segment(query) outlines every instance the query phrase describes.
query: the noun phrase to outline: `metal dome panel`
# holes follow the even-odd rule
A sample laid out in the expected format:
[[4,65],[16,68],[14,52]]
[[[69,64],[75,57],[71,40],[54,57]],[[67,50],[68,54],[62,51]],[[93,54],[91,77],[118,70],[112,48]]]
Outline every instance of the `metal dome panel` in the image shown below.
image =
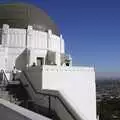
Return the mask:
[[32,25],[34,27],[32,28],[38,30],[47,31],[49,29],[51,29],[54,34],[59,35],[59,33],[57,27],[47,14],[41,9],[36,7],[36,6],[28,4],[18,3],[14,4],[1,4],[0,7],[0,26],[1,28],[3,24],[8,24],[11,26],[9,27],[16,28],[27,28],[28,25]]

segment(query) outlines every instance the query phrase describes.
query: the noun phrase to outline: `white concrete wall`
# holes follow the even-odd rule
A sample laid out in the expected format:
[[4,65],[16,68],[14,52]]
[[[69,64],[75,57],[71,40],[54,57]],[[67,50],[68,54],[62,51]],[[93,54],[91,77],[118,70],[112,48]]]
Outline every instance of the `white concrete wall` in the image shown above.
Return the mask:
[[22,70],[26,68],[26,67],[29,63],[30,51],[27,49],[25,49],[15,60],[15,66],[18,70]]
[[25,47],[26,35],[26,30],[24,29],[17,29],[13,28],[15,29],[11,28],[9,30],[9,36],[8,43],[8,47],[16,48],[20,48],[23,47],[21,48]]
[[[31,26],[28,26],[28,27],[27,31],[26,29],[10,28],[9,29],[9,25],[4,24],[2,29],[3,29],[2,37],[3,41],[3,45],[8,47],[12,47],[13,49],[13,47],[17,48],[26,47],[26,39],[28,44],[27,47],[30,48],[44,49],[48,49],[48,50],[60,53],[64,53],[64,42],[63,38],[62,38],[59,36],[57,36],[51,33],[50,35],[49,33],[35,30],[33,30]],[[27,34],[27,38],[26,36]]]
[[49,50],[60,53],[61,52],[60,49],[60,37],[56,36],[57,35],[52,35],[50,39],[49,40]]
[[32,39],[33,37],[32,42],[33,40],[32,44],[32,48],[43,49],[47,49],[47,33],[39,31],[33,30]]
[[[0,62],[4,64],[1,65],[1,68],[5,68],[7,70],[12,70],[14,65],[15,65],[15,61],[17,57],[21,54],[26,47],[31,50],[30,59],[30,65],[32,65],[34,61],[35,63],[37,57],[41,57],[45,58],[48,50],[55,52],[56,52],[56,55],[55,60],[58,65],[60,65],[60,53],[64,53],[64,41],[62,37],[52,34],[52,30],[50,34],[49,33],[35,30],[33,30],[32,26],[28,26],[28,29],[27,29],[9,28],[9,25],[5,24],[4,23],[3,28],[0,28],[1,32],[0,31],[0,35],[2,31],[2,45],[0,45],[0,49],[3,51],[0,51],[0,58],[1,58]],[[27,43],[27,45],[25,44]],[[27,39],[27,42],[26,41]]]
[[62,37],[60,43],[61,41],[60,45],[61,43],[60,47],[61,51],[60,53],[65,53],[65,46],[64,39]]
[[37,67],[32,67],[27,69],[26,72],[26,73],[34,87],[35,87],[36,91],[40,91],[42,87],[42,67],[36,66]]
[[9,28],[9,25],[3,25],[2,39],[2,43],[1,48],[2,49],[4,50],[4,54],[3,59],[4,57],[3,61],[4,60],[3,64],[5,63],[4,67],[6,71],[7,70],[12,70],[14,65],[15,65],[15,61],[18,55],[19,56],[21,54],[25,47],[26,33],[25,29],[17,29]]
[[1,65],[0,63],[0,69],[5,69],[6,62],[5,59],[5,49],[1,47],[0,48],[0,61]]
[[5,50],[2,45],[2,29],[0,27],[0,43],[1,41],[0,48],[0,63],[3,63],[0,65],[0,69],[5,69]]
[[3,47],[7,47],[8,46],[9,34],[9,25],[5,24],[3,24],[2,33],[2,45]]
[[61,65],[61,58],[60,53],[56,53],[55,56],[56,56],[55,61],[56,65],[59,66]]
[[0,29],[0,47],[2,44],[2,29]]
[[59,90],[74,109],[80,116],[87,120],[96,120],[96,99],[95,82],[95,73],[93,68],[81,67],[57,67],[57,68],[53,66],[43,66],[43,89]]
[[[34,102],[35,100],[35,104],[36,102],[37,104],[46,108],[50,107],[49,106],[48,96],[45,96],[40,94],[36,94],[32,87],[30,86],[32,85],[29,85],[29,83],[26,77],[23,73],[21,73],[20,78],[21,81],[23,85],[24,85],[28,84],[29,86],[27,88],[26,86],[26,91],[27,89],[28,93]],[[27,69],[26,68],[25,73],[30,81],[37,92],[40,92],[42,87],[42,69],[39,67],[32,67]]]
[[[37,92],[44,92],[44,93],[56,95],[56,93],[59,93],[55,91],[54,92],[52,91],[46,90],[48,91],[43,90],[45,91],[42,91],[42,67],[32,67],[30,68],[29,68],[25,70],[25,74],[28,76],[26,77],[23,73],[21,73],[21,77],[20,78],[22,82],[23,86],[24,85],[28,84],[28,88],[27,86],[26,89],[31,97],[35,102],[36,103],[41,106],[47,108],[49,111],[49,105],[50,107],[51,105],[50,109],[56,112],[56,114],[61,118],[59,119],[66,120],[74,120],[73,118],[65,108],[61,102],[60,100],[55,97],[52,97],[51,95],[50,100],[51,98],[50,103],[50,105],[49,104],[49,97],[45,95],[40,94],[36,94],[34,90],[33,92],[33,90],[27,79],[28,78],[29,80],[32,84]],[[61,100],[63,100],[63,103],[69,108],[70,105],[66,103],[63,99],[64,98],[60,96]],[[81,118],[80,120],[82,120]]]
[[30,49],[31,53],[30,51],[30,67],[33,63],[34,61],[37,65],[37,59],[35,58],[40,57],[41,57],[45,59],[45,58],[47,54],[47,50],[34,49]]
[[16,60],[19,55],[24,51],[24,48],[8,48],[7,55],[7,65],[6,69],[8,70],[12,70],[14,65],[15,65]]
[[[93,68],[85,67],[65,67],[47,66],[43,66],[43,68],[41,67],[32,67],[27,69],[26,72],[27,75],[29,79],[37,91],[46,90],[56,90],[60,92],[62,96],[70,105],[83,120],[96,120],[96,100],[95,81],[95,73]],[[63,120],[72,120],[71,116],[68,113],[64,108],[62,104],[56,99],[52,98],[51,102],[51,107],[60,115]],[[33,98],[38,104],[48,108],[48,98],[46,97],[44,97],[38,94],[35,94],[31,88],[30,87],[29,89],[30,85],[27,89],[32,96]],[[26,78],[22,78],[23,82],[23,84],[26,80]]]

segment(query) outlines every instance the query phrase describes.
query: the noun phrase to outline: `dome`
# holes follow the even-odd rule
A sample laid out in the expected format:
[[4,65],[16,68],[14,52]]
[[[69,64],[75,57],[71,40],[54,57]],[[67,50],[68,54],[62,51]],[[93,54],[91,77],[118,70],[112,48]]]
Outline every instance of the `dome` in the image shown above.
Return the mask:
[[18,3],[14,3],[16,4],[1,4],[0,7],[0,26],[1,28],[3,24],[7,24],[12,28],[27,28],[28,24],[29,25],[33,26],[33,29],[44,31],[48,31],[48,29],[51,29],[53,33],[54,34],[59,35],[59,31],[58,31],[57,27],[47,14],[41,9],[36,7],[36,6],[28,4]]

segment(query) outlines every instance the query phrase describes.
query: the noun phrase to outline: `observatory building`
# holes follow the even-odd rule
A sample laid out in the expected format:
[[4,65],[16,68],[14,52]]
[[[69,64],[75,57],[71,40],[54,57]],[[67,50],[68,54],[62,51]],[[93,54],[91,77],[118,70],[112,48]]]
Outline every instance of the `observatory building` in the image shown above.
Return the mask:
[[72,58],[70,55],[66,55],[65,50],[65,42],[61,34],[56,25],[44,11],[30,4],[17,3],[15,4],[1,4],[0,7],[0,68],[6,77],[8,83],[13,80],[13,72],[16,68],[16,74],[15,79],[20,81],[20,82],[29,95],[31,100],[36,104],[46,109],[54,111],[57,116],[62,120],[96,120],[96,99],[95,76],[95,71],[93,67],[75,66],[72,65]]

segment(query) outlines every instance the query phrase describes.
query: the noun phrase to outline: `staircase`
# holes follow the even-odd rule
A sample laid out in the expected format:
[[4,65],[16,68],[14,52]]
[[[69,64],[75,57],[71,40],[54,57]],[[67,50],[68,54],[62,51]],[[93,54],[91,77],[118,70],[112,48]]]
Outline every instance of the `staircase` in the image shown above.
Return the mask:
[[20,83],[19,79],[17,79],[14,81],[8,81],[5,73],[3,70],[1,70],[0,75],[0,98],[11,102],[11,103],[16,104],[32,111],[45,116],[49,118],[52,118],[54,120],[60,120],[58,116],[54,113],[52,111],[48,111],[48,109],[43,108],[40,106],[39,106],[33,101],[31,99],[29,96],[29,95],[25,89],[26,86],[24,86]]
[[8,92],[10,91],[8,91],[4,89],[4,90],[0,88],[0,98],[4,99],[5,100],[12,102],[10,103],[18,104],[19,103],[15,97]]
[[[81,120],[83,119],[79,119],[75,116],[73,114],[71,110],[73,109],[69,108],[66,107],[68,107],[66,102],[62,97],[62,99],[57,95],[52,94],[48,92],[48,94],[43,92],[44,93],[37,93],[35,90],[35,89],[30,82],[29,78],[27,76],[24,71],[23,71],[21,75],[24,75],[25,79],[23,79],[23,81],[27,81],[26,85],[25,83],[21,81],[21,79],[16,77],[15,81],[8,81],[6,75],[4,71],[2,70],[0,73],[0,98],[4,99],[5,100],[10,101],[12,103],[16,104],[32,111],[47,117],[52,119],[53,120]],[[33,99],[32,98],[30,94],[31,92],[30,90],[26,90],[31,87],[35,95],[39,95],[39,99],[44,101],[44,98],[40,98],[40,96],[43,96],[48,99],[46,104],[48,104],[48,108],[42,105],[42,106],[39,104]],[[55,111],[56,109],[57,108],[52,108],[53,106],[55,107],[54,104],[59,104],[59,106],[63,108],[63,109],[60,110],[63,111],[64,114],[57,115],[59,114]],[[67,117],[63,117],[64,116],[66,116],[67,114]],[[62,116],[63,118],[61,118]]]
[[[11,102],[12,103],[19,105],[20,103],[20,102],[17,98],[15,94],[11,93],[10,88],[10,84],[12,88],[12,86],[11,81],[9,85],[9,81],[8,81],[6,76],[4,70],[1,70],[0,73],[0,98]],[[9,89],[8,90],[8,88],[9,88]]]

